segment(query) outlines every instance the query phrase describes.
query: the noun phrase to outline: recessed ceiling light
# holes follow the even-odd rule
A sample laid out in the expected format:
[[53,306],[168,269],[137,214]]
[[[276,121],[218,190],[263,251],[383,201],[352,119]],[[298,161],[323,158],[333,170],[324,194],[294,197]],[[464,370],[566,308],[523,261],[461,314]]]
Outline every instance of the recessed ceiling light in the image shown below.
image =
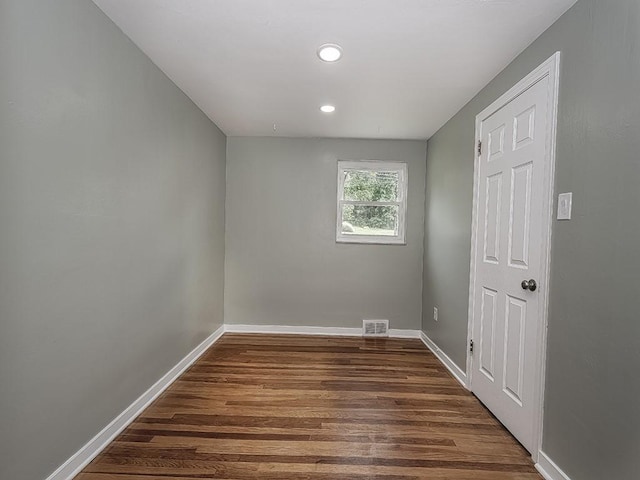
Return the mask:
[[318,57],[322,60],[326,62],[336,62],[341,58],[342,54],[342,48],[336,44],[332,44],[328,43],[320,46],[317,51]]
[[335,106],[331,105],[324,105],[320,107],[320,110],[324,113],[331,113],[335,111]]

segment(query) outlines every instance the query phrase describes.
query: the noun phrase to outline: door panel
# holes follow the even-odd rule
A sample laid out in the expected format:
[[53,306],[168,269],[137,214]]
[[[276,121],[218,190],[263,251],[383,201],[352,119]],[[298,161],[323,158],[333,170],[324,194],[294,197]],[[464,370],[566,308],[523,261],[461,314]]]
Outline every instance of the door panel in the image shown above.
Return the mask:
[[503,381],[503,390],[517,405],[522,406],[522,401],[525,340],[525,329],[527,302],[523,300],[509,296],[507,296],[505,334],[504,342],[505,346]]
[[485,226],[484,249],[485,251],[484,262],[498,264],[500,253],[500,233],[502,181],[502,173],[487,178],[486,185],[486,203]]
[[531,205],[531,195],[533,164],[528,163],[512,169],[511,182],[510,208],[509,231],[509,266],[528,270],[529,264],[530,219]]
[[513,150],[517,150],[524,147],[534,141],[535,127],[535,113],[536,109],[534,105],[533,107],[529,108],[523,112],[515,116],[514,123],[514,141]]
[[488,137],[489,153],[487,161],[492,161],[498,159],[504,152],[505,127],[504,123],[491,132]]
[[490,381],[494,382],[494,357],[495,331],[497,315],[497,302],[498,292],[483,287],[482,307],[481,330],[479,349],[480,364],[479,366],[480,370]]

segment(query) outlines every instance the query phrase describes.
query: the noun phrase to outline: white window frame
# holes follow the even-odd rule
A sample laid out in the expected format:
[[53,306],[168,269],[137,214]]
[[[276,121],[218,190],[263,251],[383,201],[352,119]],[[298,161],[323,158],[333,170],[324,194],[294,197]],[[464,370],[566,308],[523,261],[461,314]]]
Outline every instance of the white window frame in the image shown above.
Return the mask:
[[[341,243],[370,244],[385,244],[406,245],[406,219],[408,184],[408,172],[407,163],[392,161],[350,161],[338,160],[337,188],[336,242]],[[344,182],[345,172],[350,170],[360,170],[394,172],[398,172],[398,200],[394,202],[368,202],[344,200]],[[398,232],[397,236],[375,235],[350,235],[342,233],[342,213],[344,205],[383,206],[398,206]]]

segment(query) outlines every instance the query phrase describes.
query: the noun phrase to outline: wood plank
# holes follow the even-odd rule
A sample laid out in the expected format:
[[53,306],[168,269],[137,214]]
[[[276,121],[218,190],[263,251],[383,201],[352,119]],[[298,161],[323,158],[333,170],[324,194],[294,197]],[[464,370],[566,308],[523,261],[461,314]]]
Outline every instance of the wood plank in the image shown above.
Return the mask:
[[541,480],[528,454],[501,425],[471,394],[462,388],[419,340],[275,335],[226,334],[189,369],[78,476],[78,480],[130,480],[214,478],[232,480],[264,479],[269,480],[440,480]]

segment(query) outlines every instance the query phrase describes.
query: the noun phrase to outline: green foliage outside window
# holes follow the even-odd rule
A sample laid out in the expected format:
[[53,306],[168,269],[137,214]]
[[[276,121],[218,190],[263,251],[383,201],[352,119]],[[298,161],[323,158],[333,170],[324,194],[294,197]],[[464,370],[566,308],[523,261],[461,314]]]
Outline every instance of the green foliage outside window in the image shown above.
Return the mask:
[[[344,195],[344,200],[368,202],[397,202],[399,180],[397,172],[380,172],[361,170],[362,171],[353,170],[345,172]],[[352,227],[395,231],[396,227],[398,210],[397,206],[383,206],[345,205],[343,212],[343,221],[348,222]]]

